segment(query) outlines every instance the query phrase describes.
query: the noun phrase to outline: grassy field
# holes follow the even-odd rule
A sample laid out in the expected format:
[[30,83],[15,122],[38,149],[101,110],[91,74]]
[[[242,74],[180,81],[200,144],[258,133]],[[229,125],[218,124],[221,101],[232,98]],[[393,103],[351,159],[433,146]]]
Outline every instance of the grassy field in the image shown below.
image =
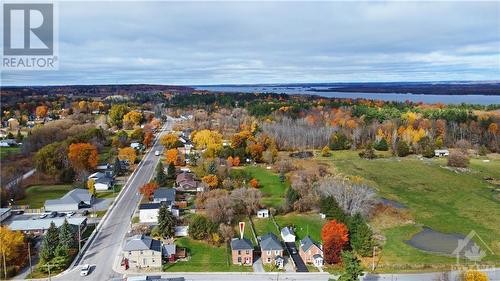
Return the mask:
[[236,266],[231,264],[230,253],[225,246],[218,247],[210,245],[203,241],[196,241],[189,238],[181,238],[176,240],[177,247],[183,247],[187,248],[190,257],[190,261],[179,261],[174,264],[168,264],[163,267],[163,271],[178,272],[228,272],[253,271],[252,267],[242,266]]
[[11,154],[15,154],[20,152],[21,148],[21,147],[17,146],[19,147],[0,147],[0,159],[2,159],[8,155]]
[[[316,241],[321,241],[321,229],[325,221],[321,219],[317,213],[308,213],[304,214],[290,213],[288,214],[275,216],[275,219],[278,224],[280,228],[287,226],[294,226],[296,230],[297,241],[303,238],[308,235]],[[279,236],[280,234],[278,230],[272,222],[270,218],[253,218],[252,220],[254,223],[256,229],[257,235],[261,236],[269,232],[272,232]],[[245,236],[247,236],[247,232],[245,230]],[[250,231],[248,235],[251,235]]]
[[73,185],[39,185],[35,186],[31,186],[26,189],[26,194],[25,198],[16,202],[17,204],[22,205],[28,205],[32,208],[40,208],[44,206],[45,200],[53,199],[57,199],[61,197],[65,194],[70,190],[73,189]]
[[267,170],[263,167],[259,166],[249,166],[244,169],[249,173],[249,175],[253,178],[257,179],[260,185],[260,189],[263,195],[262,204],[268,207],[276,207],[281,206],[284,202],[284,196],[289,184],[288,182],[280,183],[279,176],[271,171]]
[[[466,235],[474,229],[495,253],[500,253],[500,203],[494,199],[491,185],[484,179],[488,177],[500,179],[500,160],[494,159],[487,163],[479,159],[471,159],[470,171],[462,172],[447,169],[445,159],[427,159],[421,160],[415,157],[398,158],[392,157],[373,160],[360,159],[355,151],[333,152],[333,157],[320,159],[331,164],[333,170],[349,175],[356,175],[364,178],[369,181],[372,186],[377,189],[380,196],[402,203],[407,207],[416,224],[396,227],[382,230],[387,239],[383,252],[383,261],[403,264],[450,263],[452,259],[424,253],[407,245],[402,241],[410,239],[412,235],[420,231],[422,226],[428,226],[435,230],[448,233],[460,233]],[[500,255],[489,255],[484,259],[499,262]]]

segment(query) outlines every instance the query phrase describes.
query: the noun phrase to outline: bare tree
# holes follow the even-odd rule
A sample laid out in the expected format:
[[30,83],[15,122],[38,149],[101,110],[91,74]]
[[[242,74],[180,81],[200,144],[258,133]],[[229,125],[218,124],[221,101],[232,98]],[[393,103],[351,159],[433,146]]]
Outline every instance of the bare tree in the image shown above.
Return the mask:
[[345,180],[332,177],[327,177],[317,183],[316,187],[320,194],[325,197],[332,196],[334,197],[341,208],[343,209],[346,214],[353,215],[359,213],[364,216],[369,215],[375,202],[375,193],[373,189],[363,184],[359,184],[351,183]]
[[261,191],[257,189],[249,188],[241,188],[231,191],[231,199],[234,205],[234,209],[241,212],[245,212],[249,215],[255,213],[259,209],[262,196]]
[[234,231],[233,226],[222,223],[219,226],[219,231],[225,242],[229,242],[233,237],[234,235]]

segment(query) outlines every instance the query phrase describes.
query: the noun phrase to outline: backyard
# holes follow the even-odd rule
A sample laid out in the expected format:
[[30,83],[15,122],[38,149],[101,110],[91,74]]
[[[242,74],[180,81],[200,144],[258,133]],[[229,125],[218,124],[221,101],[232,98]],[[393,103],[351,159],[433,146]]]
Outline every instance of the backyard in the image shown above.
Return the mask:
[[282,205],[284,202],[284,196],[289,185],[289,182],[281,183],[278,175],[269,170],[267,170],[263,167],[259,166],[249,166],[245,167],[245,171],[253,178],[257,179],[259,183],[260,189],[263,195],[262,204],[268,207],[273,207],[275,208]]
[[22,199],[17,201],[16,204],[21,205],[28,205],[32,208],[39,208],[43,207],[46,200],[57,199],[61,197],[69,191],[73,189],[73,185],[37,185],[31,186],[26,188],[26,196]]

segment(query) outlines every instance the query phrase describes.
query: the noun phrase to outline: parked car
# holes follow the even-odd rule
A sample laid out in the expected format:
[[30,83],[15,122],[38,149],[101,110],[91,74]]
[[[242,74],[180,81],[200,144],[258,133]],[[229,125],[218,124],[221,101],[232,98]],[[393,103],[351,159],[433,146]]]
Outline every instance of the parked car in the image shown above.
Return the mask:
[[58,215],[57,213],[58,217],[63,217],[67,215],[64,213],[58,213]]
[[47,216],[47,214],[43,213],[45,214],[42,214],[38,217],[41,219],[48,217]]
[[87,216],[89,213],[89,211],[88,210],[84,210],[82,213],[83,216]]
[[53,218],[57,216],[59,214],[55,211],[54,211],[49,214],[49,218]]
[[75,212],[70,212],[66,214],[66,217],[71,217],[76,214],[75,213]]
[[88,264],[84,264],[86,265],[82,265],[80,273],[80,276],[87,276],[89,274],[90,270],[90,265]]
[[160,151],[156,150],[158,151],[155,151],[155,156],[160,156]]

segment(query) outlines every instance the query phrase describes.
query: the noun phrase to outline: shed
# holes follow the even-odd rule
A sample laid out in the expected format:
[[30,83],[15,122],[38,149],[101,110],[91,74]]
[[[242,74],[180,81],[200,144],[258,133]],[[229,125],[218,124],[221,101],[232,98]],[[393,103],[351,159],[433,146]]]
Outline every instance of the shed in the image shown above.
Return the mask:
[[281,235],[282,239],[286,242],[295,242],[295,238],[296,238],[295,234],[292,228],[288,227],[285,227],[281,229]]

